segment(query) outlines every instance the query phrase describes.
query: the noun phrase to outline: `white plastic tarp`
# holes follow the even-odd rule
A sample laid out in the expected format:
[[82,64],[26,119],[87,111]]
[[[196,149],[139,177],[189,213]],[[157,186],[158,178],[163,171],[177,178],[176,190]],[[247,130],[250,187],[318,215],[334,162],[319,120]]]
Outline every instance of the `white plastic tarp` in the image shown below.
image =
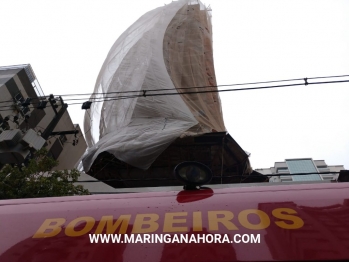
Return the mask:
[[[122,34],[112,47],[103,65],[96,82],[94,93],[91,97],[92,105],[85,116],[84,131],[89,148],[82,158],[82,164],[85,171],[89,169],[99,154],[105,151],[111,153],[118,159],[141,169],[147,169],[160,154],[177,138],[184,134],[189,136],[200,124],[195,115],[184,101],[182,95],[154,96],[123,99],[119,96],[140,95],[145,90],[159,90],[162,94],[177,92],[176,88],[169,74],[164,61],[163,43],[166,30],[172,20],[179,10],[189,4],[188,0],[180,0],[146,13]],[[201,128],[200,132],[212,132],[210,128]],[[116,92],[126,92],[121,94]]]

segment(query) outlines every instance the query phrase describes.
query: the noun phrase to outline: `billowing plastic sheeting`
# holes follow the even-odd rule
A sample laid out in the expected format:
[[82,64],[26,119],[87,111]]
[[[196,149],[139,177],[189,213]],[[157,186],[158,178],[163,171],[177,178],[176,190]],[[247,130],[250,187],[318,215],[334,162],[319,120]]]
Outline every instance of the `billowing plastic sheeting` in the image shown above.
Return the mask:
[[[111,153],[118,159],[141,169],[147,169],[164,150],[177,138],[181,136],[194,135],[225,130],[218,93],[210,93],[189,95],[182,92],[201,90],[217,90],[215,79],[212,54],[212,38],[210,18],[210,14],[200,2],[196,1],[181,0],[153,10],[145,14],[123,33],[112,47],[103,65],[96,82],[94,93],[91,97],[92,105],[85,115],[84,129],[87,143],[89,147],[82,159],[83,169],[87,172],[99,154],[105,151]],[[179,95],[167,95],[127,98],[124,96],[147,94],[154,94],[151,90],[159,90],[154,92],[160,94],[179,92]],[[186,24],[185,30],[180,29],[180,24]],[[197,86],[210,86],[205,89],[201,89]],[[183,89],[194,86],[198,88]],[[188,19],[182,18],[184,14]],[[113,94],[109,92],[119,92]]]

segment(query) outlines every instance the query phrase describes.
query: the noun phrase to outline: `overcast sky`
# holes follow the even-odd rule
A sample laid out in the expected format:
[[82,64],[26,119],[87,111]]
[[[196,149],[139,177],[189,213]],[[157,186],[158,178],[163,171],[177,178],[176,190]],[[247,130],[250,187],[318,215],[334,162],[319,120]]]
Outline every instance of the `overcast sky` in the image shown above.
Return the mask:
[[[205,0],[204,4],[212,6],[214,60],[217,80],[218,84],[228,84],[309,77],[349,74],[349,0]],[[171,2],[167,0],[135,0],[131,1],[105,0],[92,1],[80,0],[38,1],[0,0],[1,19],[0,66],[30,63],[46,95],[52,93],[56,95],[92,92],[99,71],[109,50],[120,34],[147,11]],[[309,157],[324,160],[330,165],[343,165],[349,170],[349,83],[282,88],[267,90],[229,92],[221,93],[225,125],[229,132],[243,149],[251,153],[250,161],[254,169],[273,166],[275,161],[283,161],[287,158]],[[83,126],[83,112],[80,105],[69,106],[68,110],[74,122]]]

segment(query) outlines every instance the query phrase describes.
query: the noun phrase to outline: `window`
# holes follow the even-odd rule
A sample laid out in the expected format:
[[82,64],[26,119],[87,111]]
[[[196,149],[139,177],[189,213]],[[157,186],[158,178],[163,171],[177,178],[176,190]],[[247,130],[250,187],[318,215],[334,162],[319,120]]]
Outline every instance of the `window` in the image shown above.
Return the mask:
[[63,148],[61,144],[59,139],[56,139],[52,146],[51,147],[49,151],[49,154],[48,155],[52,156],[56,161],[63,150]]
[[16,104],[17,102],[17,108],[19,112],[23,116],[30,111],[29,107],[24,107],[21,105],[25,100],[20,92],[14,97]]
[[287,160],[286,158],[286,162],[291,174],[304,173],[312,173],[314,174],[305,175],[301,175],[293,176],[293,180],[296,181],[316,181],[321,180],[321,178],[318,174],[317,175],[318,171],[312,159],[291,159]]
[[19,93],[14,97],[17,103],[18,102],[22,102],[20,103],[24,102],[24,99],[21,93]]

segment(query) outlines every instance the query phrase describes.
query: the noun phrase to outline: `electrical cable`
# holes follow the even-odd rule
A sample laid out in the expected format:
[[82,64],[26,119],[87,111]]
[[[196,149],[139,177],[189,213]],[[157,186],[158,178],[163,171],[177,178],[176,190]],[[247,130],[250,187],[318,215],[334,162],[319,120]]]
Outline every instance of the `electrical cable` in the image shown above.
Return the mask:
[[[75,94],[65,94],[59,96],[68,96],[95,95],[99,94],[103,95],[114,94],[135,93],[139,93],[143,91],[143,94],[114,97],[96,97],[84,98],[70,99],[66,99],[66,101],[81,100],[95,100],[91,102],[97,102],[108,101],[114,98],[133,98],[145,96],[172,95],[185,94],[210,93],[222,92],[231,91],[254,90],[259,89],[273,88],[280,87],[297,86],[304,85],[304,83],[285,85],[267,86],[259,87],[243,88],[235,89],[213,90],[198,91],[186,92],[182,92],[153,94],[149,94],[149,92],[169,91],[195,89],[208,88],[223,87],[234,86],[251,85],[265,83],[271,83],[293,81],[303,81],[309,79],[324,79],[331,78],[348,77],[349,75],[339,75],[337,76],[326,76],[320,77],[302,78],[282,80],[267,81],[246,83],[209,86],[188,87],[182,88],[159,89],[153,90],[123,91],[113,92],[97,93]],[[349,80],[342,80],[340,81],[329,81],[323,82],[305,83],[308,84],[323,84],[336,83],[349,82]],[[12,101],[0,101],[0,103],[8,103]],[[83,104],[81,103],[71,103],[67,105]],[[8,107],[12,106],[0,106],[0,108]],[[50,105],[45,106],[50,108]],[[101,101],[95,101],[99,99]],[[38,103],[32,103],[35,104],[40,104]],[[1,111],[5,110],[0,110]]]
[[[227,92],[236,91],[245,91],[250,90],[267,89],[285,87],[299,86],[304,85],[304,83],[300,83],[298,84],[282,85],[257,87],[249,88],[231,89],[219,90],[199,91],[189,92],[177,93],[179,92],[174,93],[170,93],[148,94],[143,94],[131,96],[113,97],[109,97],[101,98],[101,100],[96,100],[92,102],[96,103],[103,102],[115,101],[125,99],[137,98],[144,97],[162,96],[171,95],[192,94],[213,93]],[[307,85],[325,84],[344,83],[349,82],[349,80],[343,80],[341,81],[331,81],[321,82],[307,83]],[[83,102],[81,103],[70,103],[66,105],[79,105],[85,103]],[[0,111],[8,111],[12,109],[10,108],[8,109],[0,109]],[[5,106],[0,106],[0,108],[3,108],[7,106]],[[49,105],[48,105],[45,107],[53,107]]]
[[[274,83],[279,82],[298,81],[302,81],[305,79],[303,78],[297,78],[295,79],[275,80],[268,81],[252,82],[244,83],[232,84],[228,84],[212,86],[200,86],[192,87],[174,88],[160,89],[150,90],[146,90],[147,92],[162,91],[180,90],[185,89],[203,88],[218,87],[237,86],[250,85],[259,84]],[[103,95],[108,94],[118,94],[129,93],[140,92],[139,90],[137,91],[123,91],[99,93],[95,93],[75,94],[71,94],[57,95],[60,96],[74,96],[87,95],[85,96],[91,95],[95,95],[99,94]],[[309,77],[306,79],[315,79],[328,78],[349,77],[349,75],[339,75],[335,76],[331,76],[313,77],[309,78]]]
[[[225,92],[240,91],[267,89],[284,87],[301,86],[305,84],[303,83],[299,83],[297,84],[280,85],[268,86],[257,87],[247,88],[230,89],[218,90],[211,90],[199,91],[187,92],[177,93],[179,92],[171,93],[146,94],[145,93],[137,95],[129,96],[108,97],[100,98],[100,100],[95,100],[93,101],[94,103],[103,102],[113,101],[125,99],[136,98],[145,97],[162,96],[173,95],[190,94],[215,93]],[[349,82],[349,80],[341,80],[339,81],[333,81],[319,82],[307,83],[306,85],[326,84],[343,83]],[[67,103],[68,105],[72,105],[83,104],[84,102],[82,103]],[[76,99],[78,100],[82,100],[86,101],[86,99]],[[1,111],[8,111],[10,110],[6,110],[2,109]],[[45,106],[48,107],[52,107],[49,105]],[[0,108],[4,107],[5,106],[0,106]],[[137,91],[140,92],[142,91]]]
[[[119,100],[133,98],[147,97],[160,96],[174,95],[191,94],[215,93],[225,92],[240,91],[254,90],[263,89],[267,89],[285,87],[300,86],[304,85],[304,83],[300,83],[298,84],[280,85],[272,86],[254,87],[250,88],[228,89],[220,90],[198,91],[189,92],[175,93],[169,93],[149,94],[143,95],[143,94],[131,96],[113,97],[106,97],[100,100],[91,101],[95,103],[101,102],[105,102]],[[310,85],[321,84],[340,83],[349,82],[349,80],[343,80],[341,81],[329,81],[325,82],[307,83]],[[69,105],[84,104],[82,103],[70,103]]]

